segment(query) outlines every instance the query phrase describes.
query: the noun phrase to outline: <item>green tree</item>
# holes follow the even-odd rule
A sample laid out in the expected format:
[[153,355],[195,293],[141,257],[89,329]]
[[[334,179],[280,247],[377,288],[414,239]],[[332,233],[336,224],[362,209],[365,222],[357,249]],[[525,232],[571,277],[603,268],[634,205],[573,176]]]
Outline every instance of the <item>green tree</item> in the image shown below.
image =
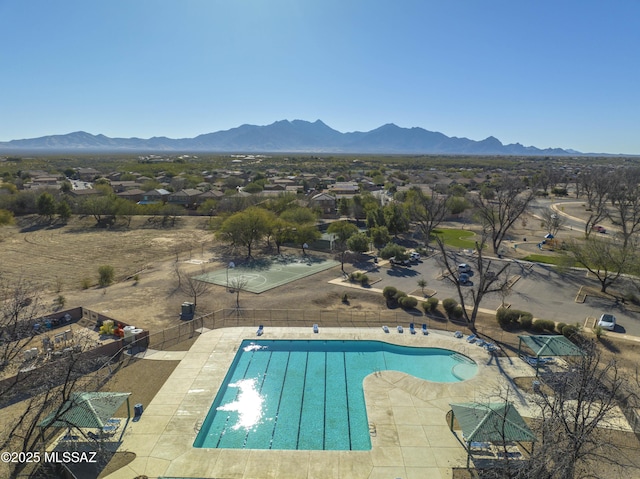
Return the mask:
[[627,272],[632,268],[634,261],[635,244],[631,243],[626,245],[617,243],[597,237],[591,237],[581,242],[572,241],[569,245],[569,250],[577,262],[584,266],[588,271],[594,275],[599,282],[601,287],[601,292],[606,292],[607,288],[619,279],[621,275]]
[[56,212],[61,221],[65,222],[71,217],[72,211],[70,205],[63,199],[57,204],[56,208]]
[[407,214],[406,208],[404,208],[402,204],[394,202],[384,206],[384,211],[385,223],[390,234],[396,236],[409,230],[409,218]]
[[44,192],[38,196],[36,204],[37,204],[37,209],[40,216],[46,217],[48,221],[51,221],[56,212],[56,203],[54,198],[49,192]]
[[280,214],[280,218],[288,222],[300,225],[310,224],[315,222],[317,218],[315,214],[311,209],[303,207],[293,207],[295,208],[290,208],[284,211]]
[[357,233],[351,236],[347,241],[347,245],[349,250],[356,252],[361,253],[365,252],[369,250],[370,240],[369,236],[363,232],[361,233]]
[[241,246],[247,248],[247,257],[251,259],[253,246],[267,234],[269,227],[275,218],[273,213],[262,208],[254,207],[249,207],[246,210],[233,214],[224,220],[218,232],[218,236],[221,240],[226,241],[233,246]]
[[312,243],[320,238],[321,234],[315,225],[309,224],[307,225],[297,226],[293,234],[296,242],[301,245],[303,253],[307,254],[303,245]]
[[375,247],[379,249],[383,247],[391,241],[391,237],[386,226],[380,226],[378,227],[374,227],[369,229],[369,234],[373,243]]
[[359,231],[357,227],[348,221],[338,221],[331,223],[326,232],[336,236],[336,244],[337,248],[341,253],[341,268],[344,273],[344,256],[346,251],[348,239]]

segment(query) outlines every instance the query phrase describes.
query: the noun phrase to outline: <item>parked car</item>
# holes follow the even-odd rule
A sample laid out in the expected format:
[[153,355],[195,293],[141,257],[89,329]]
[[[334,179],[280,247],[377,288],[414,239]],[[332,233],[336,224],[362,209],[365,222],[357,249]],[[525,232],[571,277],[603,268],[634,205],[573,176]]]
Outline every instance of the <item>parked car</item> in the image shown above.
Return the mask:
[[458,279],[460,283],[460,284],[465,285],[470,283],[470,279],[468,274],[466,273],[460,273]]
[[410,259],[396,259],[396,257],[391,257],[389,260],[390,264],[393,265],[409,265],[410,263]]
[[616,319],[614,315],[606,313],[601,315],[598,321],[597,326],[599,326],[606,330],[613,331],[615,330],[616,323]]
[[457,268],[459,273],[470,273],[471,271],[471,269],[469,265],[465,263],[460,263],[462,264],[458,264]]
[[602,234],[606,234],[606,229],[602,226],[598,225],[595,225],[591,228],[595,231]]
[[419,253],[414,251],[410,253],[410,260],[417,261],[419,261],[421,257]]

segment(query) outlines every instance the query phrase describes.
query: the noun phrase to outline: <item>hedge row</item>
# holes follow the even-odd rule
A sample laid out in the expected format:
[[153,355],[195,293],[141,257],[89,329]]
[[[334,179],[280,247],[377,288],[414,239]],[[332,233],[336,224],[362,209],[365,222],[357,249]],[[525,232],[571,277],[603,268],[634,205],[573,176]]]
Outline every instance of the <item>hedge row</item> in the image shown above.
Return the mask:
[[383,295],[386,300],[388,305],[397,304],[404,309],[412,309],[416,307],[419,301],[416,298],[408,296],[405,292],[401,291],[396,288],[392,286],[388,286],[383,289]]

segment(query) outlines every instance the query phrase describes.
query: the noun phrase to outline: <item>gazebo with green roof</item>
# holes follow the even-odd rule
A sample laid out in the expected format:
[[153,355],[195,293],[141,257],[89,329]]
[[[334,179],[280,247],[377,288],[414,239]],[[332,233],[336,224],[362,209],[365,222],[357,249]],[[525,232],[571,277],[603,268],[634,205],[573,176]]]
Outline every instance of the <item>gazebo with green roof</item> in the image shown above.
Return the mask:
[[463,439],[467,447],[467,467],[469,467],[471,450],[475,445],[487,443],[495,443],[502,444],[512,442],[530,442],[532,453],[536,437],[512,403],[506,402],[498,403],[460,403],[450,404],[452,411],[450,422],[450,430],[454,430],[454,421],[456,419],[462,431]]
[[519,335],[518,357],[522,357],[522,345],[523,343],[533,352],[535,359],[536,376],[541,362],[540,357],[575,356],[582,356],[584,353],[579,347],[562,335]]
[[73,427],[79,429],[101,429],[108,425],[108,421],[123,403],[127,400],[127,417],[130,418],[129,397],[131,393],[117,392],[77,392],[72,394],[68,400],[42,420],[38,425],[40,428],[57,427]]

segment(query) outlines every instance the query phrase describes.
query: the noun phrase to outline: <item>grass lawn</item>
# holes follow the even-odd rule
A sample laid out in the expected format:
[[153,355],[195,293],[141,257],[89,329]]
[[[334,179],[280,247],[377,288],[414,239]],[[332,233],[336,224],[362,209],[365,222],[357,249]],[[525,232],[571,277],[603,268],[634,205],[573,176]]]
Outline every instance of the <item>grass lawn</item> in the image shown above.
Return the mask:
[[475,241],[471,239],[476,235],[473,231],[457,229],[434,229],[432,233],[433,235],[437,235],[441,237],[445,245],[458,248],[471,249],[475,248]]
[[527,261],[547,264],[567,266],[570,267],[574,267],[581,266],[576,262],[572,262],[571,264],[567,264],[568,260],[566,256],[557,256],[537,254],[531,254],[521,259]]

